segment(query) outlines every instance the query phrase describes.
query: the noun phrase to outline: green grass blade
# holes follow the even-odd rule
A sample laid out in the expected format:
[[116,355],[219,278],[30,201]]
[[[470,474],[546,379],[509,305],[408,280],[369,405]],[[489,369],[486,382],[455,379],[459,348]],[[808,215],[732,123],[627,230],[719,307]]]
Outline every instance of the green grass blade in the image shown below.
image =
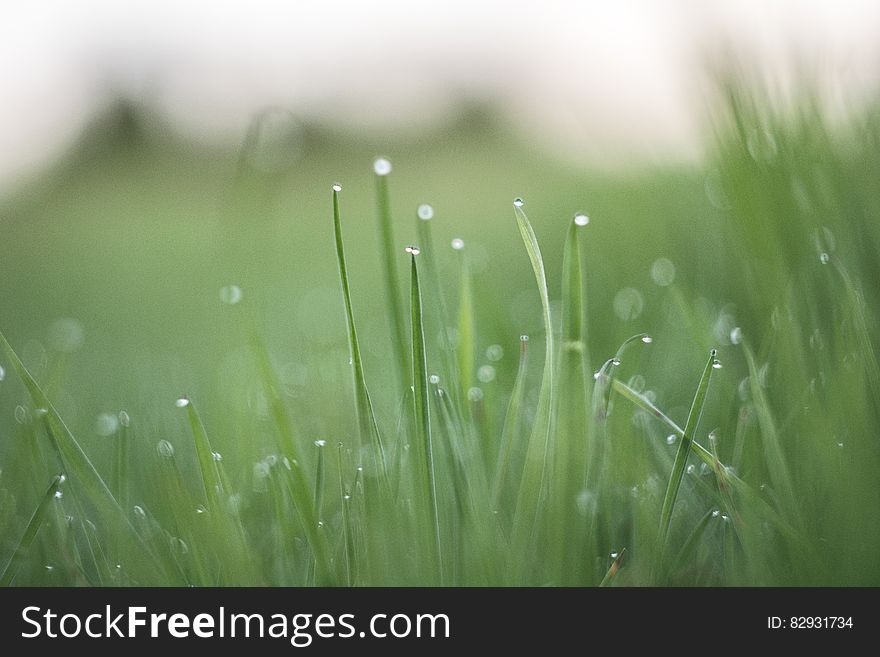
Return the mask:
[[345,562],[345,577],[346,585],[350,587],[354,585],[355,577],[354,573],[356,554],[354,549],[350,505],[352,493],[347,491],[344,481],[344,473],[343,444],[339,443],[337,447],[338,451],[338,478],[342,518],[343,546]]
[[459,290],[457,360],[460,388],[461,401],[465,402],[470,388],[474,385],[476,341],[475,319],[472,282],[466,255],[461,251],[460,264],[461,268]]
[[46,518],[49,507],[56,495],[63,480],[63,476],[59,475],[54,477],[30,519],[21,538],[12,554],[0,572],[0,587],[7,587],[12,583],[19,569],[21,561],[30,548],[41,526]]
[[340,185],[334,184],[332,190],[334,229],[337,259],[347,322],[349,346],[354,380],[356,409],[361,436],[361,444],[365,443],[371,446],[375,463],[370,463],[372,476],[380,475],[383,479],[387,478],[387,462],[384,448],[365,379],[361,354],[354,318],[342,235],[339,204]]
[[392,346],[398,365],[398,375],[401,388],[408,377],[409,366],[406,353],[406,335],[403,305],[397,266],[397,248],[393,232],[393,226],[388,184],[388,175],[392,168],[387,160],[379,158],[374,163],[376,190],[377,213],[379,226],[385,284],[388,301],[388,318],[393,337]]
[[178,399],[178,405],[184,404],[193,438],[208,510],[214,513],[219,513],[223,507],[224,495],[224,488],[218,464],[216,459],[203,423],[194,403],[186,397]]
[[520,352],[518,368],[513,389],[508,405],[503,425],[491,497],[491,507],[493,511],[500,511],[502,497],[511,468],[514,449],[514,445],[519,435],[522,422],[528,366],[528,336],[522,335],[520,339]]
[[660,521],[658,554],[663,550],[669,530],[673,510],[681,484],[688,458],[690,454],[693,437],[701,416],[707,393],[712,371],[715,367],[716,362],[716,352],[713,348],[705,366],[683,431],[662,505]]
[[434,556],[440,582],[444,581],[441,535],[434,461],[434,451],[430,411],[427,368],[422,311],[422,299],[416,260],[419,250],[414,247],[408,247],[407,251],[411,254],[411,319],[413,387],[415,408],[417,459],[416,468],[422,472],[422,486],[431,517],[431,525],[434,535]]
[[283,455],[288,457],[291,472],[286,477],[291,493],[293,504],[316,560],[316,572],[319,584],[325,585],[330,584],[333,580],[324,534],[319,531],[314,498],[307,482],[307,476],[299,458],[299,454],[288,413],[265,346],[258,336],[253,336],[252,345],[256,354],[264,389],[280,438],[280,445]]
[[543,260],[537,238],[529,221],[522,208],[522,201],[518,198],[514,203],[515,216],[534,274],[541,302],[545,337],[545,359],[534,424],[526,449],[525,461],[517,499],[514,520],[513,542],[516,550],[521,552],[515,556],[524,565],[533,563],[526,554],[522,553],[533,535],[538,511],[542,502],[552,431],[552,412],[555,394],[554,356],[555,350],[548,289]]
[[163,575],[164,569],[155,556],[142,541],[107,485],[48,399],[7,341],[4,335],[0,332],[0,347],[27,390],[35,407],[39,409],[45,409],[44,421],[48,436],[62,464],[65,474],[86,496],[96,509],[113,534],[125,542],[125,554],[130,560],[130,570],[142,583],[150,582]]
[[684,566],[692,557],[696,550],[711,519],[719,515],[718,510],[709,510],[703,516],[691,532],[673,563],[671,570],[673,574]]
[[599,585],[599,587],[607,587],[611,585],[619,572],[624,556],[626,552],[626,548],[622,548],[618,554],[614,559],[611,565]]

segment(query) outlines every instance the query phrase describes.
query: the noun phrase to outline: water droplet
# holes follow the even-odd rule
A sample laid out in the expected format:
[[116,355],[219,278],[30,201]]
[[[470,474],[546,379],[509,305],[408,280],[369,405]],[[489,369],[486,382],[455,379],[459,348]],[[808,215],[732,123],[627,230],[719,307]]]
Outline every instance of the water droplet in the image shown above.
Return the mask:
[[822,252],[819,257],[822,264],[828,264],[830,260],[830,255],[826,252]]
[[476,403],[482,401],[484,397],[484,394],[482,389],[478,387],[471,387],[467,393],[468,399],[472,402]]
[[98,415],[95,428],[96,433],[101,436],[109,436],[117,432],[119,425],[119,419],[116,415],[104,412]]
[[514,199],[513,203],[515,207],[519,208],[523,206],[524,202],[522,198],[518,197]]
[[59,485],[65,483],[67,479],[66,475],[62,474],[58,474],[58,483]]
[[139,519],[144,520],[146,519],[146,512],[140,505],[136,505],[132,508],[134,513]]
[[44,566],[44,567],[47,572],[52,573],[54,570],[54,566],[48,564]]
[[485,354],[487,359],[491,361],[496,362],[500,361],[503,357],[504,351],[502,346],[498,344],[494,344],[487,347]]
[[726,522],[729,520],[729,516],[726,514],[722,514],[721,516],[721,520]]
[[414,256],[419,255],[420,251],[419,247],[411,245],[405,248],[405,252],[406,252]]
[[610,551],[609,558],[613,560],[618,558],[619,554],[617,551],[612,551],[611,553]]
[[63,492],[59,490],[57,490],[54,494],[55,499],[62,499],[63,497]]
[[687,474],[694,474],[696,470],[695,465],[691,464],[687,466],[686,470]]
[[213,453],[212,451],[212,457],[215,462],[221,462],[223,459],[222,454],[218,452],[214,451]]
[[292,466],[291,462],[288,458],[288,457],[284,456],[282,460],[282,462],[284,466],[288,471],[292,470]]
[[666,439],[666,443],[669,445],[673,445],[676,441],[678,437],[674,434],[670,434]]
[[375,159],[373,165],[374,171],[376,175],[382,176],[386,176],[391,172],[392,168],[391,162],[387,159],[379,157]]
[[621,320],[628,321],[634,320],[641,314],[644,307],[644,299],[640,292],[636,289],[631,287],[625,287],[618,291],[615,296],[613,302],[613,308],[615,313]]
[[433,385],[438,385],[440,381],[440,377],[435,374],[433,374],[429,376],[429,382]]
[[650,344],[653,342],[653,338],[649,335],[644,335],[641,339],[642,342],[646,344]]
[[714,358],[717,354],[717,349],[713,348],[710,351],[710,356]]
[[598,371],[593,374],[593,376],[594,380],[598,380],[601,374],[602,373]]
[[742,339],[742,331],[740,327],[736,326],[730,332],[730,341],[733,345],[737,345],[741,343]]
[[188,554],[189,550],[187,543],[181,538],[172,536],[169,541],[172,550],[176,553],[180,555],[184,555]]
[[582,213],[577,213],[574,217],[574,223],[578,226],[585,226],[589,224],[589,218],[586,214]]
[[231,284],[233,285],[227,285],[221,288],[219,292],[219,297],[221,302],[228,305],[234,305],[240,302],[243,297],[242,289],[237,285]]
[[424,221],[432,219],[434,215],[434,210],[432,206],[428,204],[422,204],[418,206],[417,213],[418,218]]
[[334,183],[332,186],[332,190],[337,193],[342,191],[342,185],[338,183]]
[[180,396],[175,402],[176,407],[180,408],[184,408],[190,405],[190,401],[188,397],[184,396]]
[[711,516],[714,518],[715,518],[719,517],[720,513],[720,511],[716,509],[711,512]]
[[267,463],[269,467],[273,467],[277,464],[278,460],[277,456],[273,454],[269,454],[265,459],[266,464]]
[[713,359],[712,367],[715,369],[720,369],[723,367],[720,361],[716,359],[714,361]]
[[837,447],[840,448],[844,448],[845,444],[842,442],[837,442]]
[[529,340],[529,336],[524,334],[520,336],[520,341],[523,342],[528,342]]
[[34,413],[36,417],[41,418],[45,417],[48,413],[48,409],[46,408],[40,407],[35,409]]
[[324,526],[324,522],[319,520],[317,524],[318,528],[323,528]]
[[346,493],[343,497],[343,499],[347,501],[351,499],[351,495]]
[[477,377],[480,382],[484,383],[488,383],[494,380],[496,375],[496,372],[494,367],[490,365],[483,365],[478,369],[477,373]]
[[69,353],[77,350],[84,344],[84,327],[78,320],[70,318],[63,318],[57,320],[52,323],[49,329],[48,341],[51,348],[60,352]]
[[127,428],[130,424],[130,415],[125,411],[123,410],[119,412],[118,417],[119,424],[123,427]]
[[676,274],[676,269],[674,265],[669,259],[663,257],[654,261],[651,268],[651,277],[654,283],[659,286],[669,286],[674,282]]
[[17,405],[14,411],[14,416],[16,421],[20,424],[25,424],[28,420],[29,413],[25,407],[20,405]]
[[621,362],[621,360],[620,359],[615,357],[611,361],[611,365],[614,366],[620,366]]
[[198,505],[195,510],[197,514],[203,514],[207,513],[207,508],[203,505]]
[[5,379],[6,373],[6,372],[2,365],[0,365],[0,381],[2,381]]
[[451,242],[451,246],[454,250],[461,251],[464,247],[464,241],[459,238],[454,238]]
[[315,446],[319,447],[323,447],[326,446],[326,440],[320,439],[314,441]]
[[157,444],[156,448],[158,453],[161,457],[168,458],[173,458],[175,450],[172,444],[166,440],[162,438]]

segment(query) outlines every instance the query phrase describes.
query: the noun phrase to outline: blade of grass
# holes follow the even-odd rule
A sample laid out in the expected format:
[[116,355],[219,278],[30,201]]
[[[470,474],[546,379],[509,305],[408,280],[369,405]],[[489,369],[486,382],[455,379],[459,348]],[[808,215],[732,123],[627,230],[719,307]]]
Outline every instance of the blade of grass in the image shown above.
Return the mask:
[[626,552],[626,548],[622,548],[617,556],[613,561],[607,572],[601,581],[598,587],[606,587],[610,586],[620,570],[623,559]]
[[518,369],[503,425],[500,445],[496,463],[496,468],[491,497],[491,507],[493,511],[500,511],[502,497],[507,481],[513,455],[514,444],[519,435],[523,417],[523,404],[525,396],[526,386],[528,355],[528,336],[522,335],[520,339],[520,353]]
[[514,202],[514,210],[517,222],[534,274],[541,302],[545,335],[545,361],[533,428],[527,444],[525,460],[514,515],[513,540],[514,552],[511,556],[519,561],[520,567],[531,565],[534,561],[525,553],[528,543],[534,535],[538,510],[543,500],[548,457],[552,433],[552,411],[555,396],[554,385],[554,344],[548,287],[540,248],[534,231],[522,207],[523,203],[517,198]]
[[343,448],[341,441],[337,446],[338,450],[338,479],[340,495],[340,502],[342,514],[342,523],[344,550],[346,585],[350,587],[354,584],[355,551],[354,549],[349,504],[351,497],[351,493],[347,492],[344,481]]
[[357,417],[361,435],[361,442],[370,446],[375,463],[371,463],[372,476],[380,475],[384,482],[387,477],[387,462],[384,448],[365,379],[361,354],[354,318],[342,235],[339,204],[340,185],[334,184],[332,190],[334,229],[337,259],[347,322],[349,345],[354,381]]
[[331,583],[333,579],[324,535],[318,529],[314,498],[308,485],[305,471],[300,462],[298,448],[295,441],[290,420],[265,345],[255,334],[252,339],[252,345],[256,354],[262,382],[276,426],[279,432],[281,450],[288,459],[290,466],[290,472],[286,478],[292,497],[293,504],[316,560],[316,571],[319,584],[324,585]]
[[49,506],[55,498],[61,484],[64,480],[62,474],[54,477],[44,494],[29,521],[22,536],[18,542],[17,546],[0,572],[0,587],[7,587],[13,582],[21,565],[21,561],[30,548],[36,536],[46,517]]
[[[466,401],[468,392],[474,384],[475,362],[475,323],[472,281],[466,256],[460,249],[460,268],[458,323],[457,361],[462,404]],[[465,408],[469,407],[465,404]]]
[[157,576],[162,577],[164,570],[163,566],[143,542],[107,485],[62,419],[3,335],[0,331],[0,347],[25,386],[35,407],[44,410],[43,419],[47,434],[63,466],[65,473],[82,491],[94,506],[114,535],[119,536],[125,543],[125,554],[130,559],[132,572],[142,582],[154,581]]
[[178,401],[178,405],[184,404],[193,437],[208,511],[215,513],[221,512],[224,495],[224,489],[219,469],[219,464],[215,459],[213,450],[203,423],[194,403],[190,399],[181,397]]
[[710,353],[699,382],[678,448],[662,506],[660,520],[658,556],[663,552],[671,521],[672,513],[676,501],[691,448],[693,437],[701,416],[707,393],[712,371],[715,367],[716,359],[716,352],[713,348]]
[[407,250],[411,255],[411,318],[413,386],[415,409],[417,457],[416,467],[422,474],[422,488],[429,508],[434,536],[434,558],[440,583],[444,581],[441,535],[434,462],[434,451],[430,412],[427,369],[422,312],[422,301],[416,257],[419,253],[419,249],[409,246]]
[[378,158],[374,162],[377,210],[383,260],[383,271],[388,302],[388,318],[393,335],[392,348],[398,364],[397,374],[400,388],[404,387],[403,382],[407,380],[409,368],[406,352],[406,334],[402,299],[396,261],[397,254],[393,232],[393,227],[388,185],[388,175],[391,170],[391,163],[383,158]]

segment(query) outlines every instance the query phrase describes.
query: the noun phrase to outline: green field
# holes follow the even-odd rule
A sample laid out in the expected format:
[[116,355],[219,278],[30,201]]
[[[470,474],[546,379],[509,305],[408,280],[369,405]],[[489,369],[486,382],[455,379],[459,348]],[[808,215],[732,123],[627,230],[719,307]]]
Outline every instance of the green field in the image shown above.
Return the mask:
[[[300,132],[296,158],[280,144],[255,139],[234,150],[213,150],[177,137],[153,116],[123,104],[107,113],[58,164],[0,202],[0,327],[12,350],[0,353],[0,583],[15,585],[435,585],[880,585],[880,367],[877,360],[880,296],[880,125],[873,107],[828,126],[816,104],[805,98],[794,110],[775,111],[761,94],[736,85],[711,107],[704,165],[654,164],[616,170],[572,166],[478,112],[418,140],[371,142],[310,125]],[[336,246],[331,184],[339,182],[339,222],[363,376],[351,356]],[[392,241],[380,231],[383,189],[389,194]],[[394,163],[390,176],[376,177],[372,160],[381,154]],[[413,296],[410,244],[419,245],[417,295]],[[397,314],[386,276],[394,266]],[[416,216],[423,202],[434,207],[430,221]]]

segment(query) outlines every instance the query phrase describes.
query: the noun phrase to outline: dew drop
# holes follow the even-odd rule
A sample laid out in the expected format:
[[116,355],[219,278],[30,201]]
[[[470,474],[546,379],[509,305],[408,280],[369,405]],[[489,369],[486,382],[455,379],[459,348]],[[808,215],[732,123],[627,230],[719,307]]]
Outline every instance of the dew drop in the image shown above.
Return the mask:
[[484,394],[482,389],[478,387],[472,387],[468,390],[467,395],[469,400],[474,403],[482,401],[484,397]]
[[20,424],[25,424],[28,420],[28,413],[27,409],[23,406],[17,405],[14,411],[14,416],[16,421]]
[[830,255],[826,252],[822,252],[819,257],[821,263],[824,264],[828,264],[830,260]]
[[742,331],[740,327],[736,326],[730,332],[730,341],[733,345],[737,345],[741,343],[742,339]]
[[411,245],[405,248],[405,251],[410,254],[414,256],[419,255],[420,251],[419,247]]
[[58,483],[59,485],[65,483],[67,479],[66,475],[62,474],[58,474]]
[[326,440],[320,439],[314,441],[315,446],[319,447],[323,447],[326,446]]
[[653,342],[653,338],[649,335],[644,335],[646,336],[642,336],[641,341],[646,344],[650,344]]
[[161,439],[157,444],[157,452],[161,457],[166,458],[173,458],[175,451],[173,445],[165,439]]
[[612,559],[613,560],[618,558],[619,554],[617,551],[612,551],[609,555],[610,559]]
[[721,517],[722,521],[728,522],[727,521],[729,520],[729,516],[726,514],[722,514]]
[[220,300],[223,304],[230,305],[234,305],[240,302],[243,297],[242,289],[237,285],[231,284],[220,288],[219,295]]
[[391,172],[392,168],[391,163],[387,158],[375,158],[373,165],[374,171],[376,175],[382,176],[386,176]]
[[513,203],[515,207],[520,208],[524,205],[524,202],[522,198],[518,197],[514,199]]
[[5,379],[6,373],[6,372],[2,365],[0,365],[0,381],[2,381]]
[[54,498],[59,500],[63,498],[63,492],[59,490],[54,493]]
[[676,269],[674,265],[669,259],[664,257],[654,261],[651,268],[651,278],[656,285],[665,287],[670,285],[674,282],[676,274]]
[[175,402],[176,407],[180,408],[184,408],[190,405],[190,401],[188,397],[184,396],[178,398]]
[[96,433],[101,436],[111,436],[112,434],[116,433],[119,427],[119,418],[113,414],[104,412],[98,415],[96,422],[95,429]]
[[49,573],[51,573],[54,571],[55,567],[52,565],[47,564],[47,565],[44,566],[45,570]]
[[130,415],[125,411],[123,410],[118,413],[118,420],[120,425],[125,428],[129,427],[130,423]]
[[620,359],[615,357],[611,360],[611,364],[614,366],[618,366],[621,364],[621,360]]
[[134,513],[139,519],[144,520],[146,519],[146,512],[140,505],[136,505],[132,508]]
[[843,442],[837,442],[837,447],[840,448],[844,448],[844,446],[845,446]]
[[332,190],[337,193],[342,191],[342,185],[338,183],[334,183],[332,186]]
[[503,357],[504,351],[502,346],[498,344],[494,344],[489,346],[486,350],[485,354],[487,359],[491,361],[496,362],[500,361]]
[[723,367],[720,361],[716,359],[714,361],[713,359],[712,367],[715,369],[720,369]]
[[172,550],[176,553],[180,555],[184,555],[188,554],[189,550],[187,543],[181,538],[172,536],[170,539],[170,543]]
[[494,367],[490,365],[483,365],[478,369],[477,373],[477,377],[480,382],[484,383],[488,383],[494,380],[496,375],[496,371]]
[[586,214],[582,213],[577,213],[574,217],[574,223],[578,226],[585,226],[589,224],[589,218]]
[[203,505],[198,505],[195,510],[197,514],[204,514],[207,512],[207,508]]
[[439,375],[433,374],[429,376],[429,381],[432,385],[436,385],[440,383],[440,379]]
[[666,439],[666,443],[669,445],[673,445],[676,441],[678,437],[674,434],[670,434]]
[[212,457],[215,462],[221,462],[223,459],[222,454],[218,452],[214,451],[213,453],[212,451]]
[[714,348],[710,350],[710,356],[712,356],[714,358],[717,354],[717,349]]
[[345,494],[343,497],[343,499],[347,501],[351,499],[351,495],[349,494]]
[[523,342],[528,342],[529,340],[529,336],[524,334],[520,336],[520,341]]
[[721,515],[719,510],[716,509],[712,511],[711,516],[714,518],[716,518],[720,516]]
[[687,466],[686,470],[687,474],[694,474],[696,470],[695,465],[691,464]]
[[433,218],[434,214],[434,210],[432,206],[428,204],[420,204],[417,209],[417,215],[420,220],[427,221]]
[[454,250],[461,251],[464,247],[464,241],[460,238],[454,238],[451,242],[451,246]]

